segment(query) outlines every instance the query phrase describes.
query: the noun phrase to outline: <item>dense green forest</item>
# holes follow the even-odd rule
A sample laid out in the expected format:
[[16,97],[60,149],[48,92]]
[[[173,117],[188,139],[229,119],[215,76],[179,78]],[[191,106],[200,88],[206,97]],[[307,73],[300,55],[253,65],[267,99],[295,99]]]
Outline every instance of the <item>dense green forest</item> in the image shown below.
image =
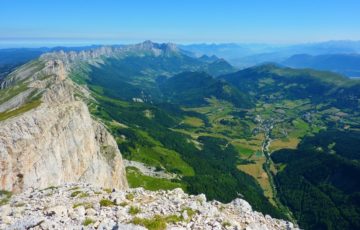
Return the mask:
[[248,96],[226,82],[216,79],[204,72],[184,72],[169,78],[163,78],[157,79],[161,92],[164,96],[165,100],[169,101],[169,102],[187,106],[199,106],[207,104],[206,98],[209,98],[213,96],[221,100],[228,101],[239,107],[247,108],[251,106],[251,103]]
[[285,165],[285,168],[275,176],[278,186],[281,199],[293,212],[302,227],[306,229],[360,229],[360,165],[358,161],[360,154],[360,132],[343,132],[335,130],[321,132],[314,136],[305,138],[300,144],[296,150],[280,150],[272,154],[272,158],[276,164]]

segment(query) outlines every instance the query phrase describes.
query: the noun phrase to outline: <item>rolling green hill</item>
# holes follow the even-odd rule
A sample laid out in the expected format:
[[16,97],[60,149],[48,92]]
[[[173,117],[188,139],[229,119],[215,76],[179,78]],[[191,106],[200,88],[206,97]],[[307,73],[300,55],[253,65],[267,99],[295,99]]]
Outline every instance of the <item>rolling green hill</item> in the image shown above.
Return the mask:
[[250,107],[251,104],[247,95],[241,92],[226,82],[221,80],[216,79],[204,72],[184,72],[167,79],[162,79],[158,80],[160,90],[164,98],[170,102],[182,105],[191,106],[199,106],[207,104],[206,98],[214,97],[220,100],[228,101],[239,107],[246,108]]
[[308,69],[296,69],[280,67],[273,64],[269,64],[250,68],[219,77],[223,79],[237,87],[241,92],[248,92],[254,96],[255,100],[260,100],[258,99],[273,101],[278,99],[285,98],[292,100],[303,99],[310,99],[314,104],[326,101],[341,107],[352,107],[354,110],[358,105],[358,100],[360,93],[360,81],[349,79],[340,75],[329,72],[319,71]]

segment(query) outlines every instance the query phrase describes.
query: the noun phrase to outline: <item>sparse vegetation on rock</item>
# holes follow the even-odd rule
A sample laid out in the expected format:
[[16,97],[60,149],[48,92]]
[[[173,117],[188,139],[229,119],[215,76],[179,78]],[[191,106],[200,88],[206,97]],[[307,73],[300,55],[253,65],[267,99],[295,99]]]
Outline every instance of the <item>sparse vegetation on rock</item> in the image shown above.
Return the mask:
[[[100,188],[86,184],[64,184],[64,185],[52,188],[51,196],[44,196],[44,190],[27,190],[22,193],[8,197],[7,204],[0,206],[0,229],[28,229],[35,225],[43,229],[58,229],[79,228],[92,226],[98,229],[112,229],[117,227],[121,229],[131,228],[140,230],[142,226],[148,229],[161,230],[169,228],[192,229],[222,229],[225,225],[227,229],[267,229],[271,230],[284,229],[295,229],[292,223],[281,220],[275,219],[252,210],[251,206],[244,200],[238,199],[228,204],[223,204],[216,201],[206,202],[204,195],[195,196],[186,194],[180,189],[165,191],[148,191],[141,188],[122,190],[116,190],[109,195]],[[83,198],[70,195],[75,191],[80,191],[93,195]],[[125,205],[116,205],[111,199],[115,199],[117,204],[127,204]],[[7,192],[0,193],[9,196]],[[19,201],[24,205],[18,206]]]

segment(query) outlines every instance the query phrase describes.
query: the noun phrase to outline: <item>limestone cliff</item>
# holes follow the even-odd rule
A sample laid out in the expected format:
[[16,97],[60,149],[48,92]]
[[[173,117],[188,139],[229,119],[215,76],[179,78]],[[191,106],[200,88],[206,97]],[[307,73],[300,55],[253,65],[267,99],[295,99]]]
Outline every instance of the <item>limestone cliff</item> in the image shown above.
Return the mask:
[[47,53],[43,54],[41,58],[46,59],[51,59],[62,60],[67,66],[67,64],[79,61],[85,61],[92,64],[102,62],[102,58],[106,58],[110,57],[115,58],[124,58],[130,56],[143,56],[147,55],[158,56],[167,56],[178,55],[185,52],[180,49],[173,43],[166,43],[160,44],[149,41],[145,41],[145,42],[137,44],[126,45],[120,46],[105,46],[99,47],[85,51],[85,50],[77,52],[73,51],[67,52],[62,51]]
[[59,60],[49,60],[45,58],[24,65],[8,76],[2,85],[0,104],[0,189],[18,192],[31,187],[40,188],[59,185],[68,182],[85,182],[104,187],[127,188],[127,183],[122,158],[115,141],[102,124],[92,118],[85,103],[74,97],[75,93],[87,90],[81,89],[67,77],[67,71],[69,67]]

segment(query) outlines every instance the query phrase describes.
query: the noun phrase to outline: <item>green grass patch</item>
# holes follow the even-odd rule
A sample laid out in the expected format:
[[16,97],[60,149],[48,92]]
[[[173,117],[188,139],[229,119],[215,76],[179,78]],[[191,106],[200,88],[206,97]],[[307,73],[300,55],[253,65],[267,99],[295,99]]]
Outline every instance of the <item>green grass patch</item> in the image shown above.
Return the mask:
[[134,194],[132,193],[128,193],[130,194],[126,194],[126,196],[125,196],[127,200],[128,200],[132,201],[134,198]]
[[82,223],[82,225],[87,226],[92,224],[96,222],[94,220],[90,218],[86,218]]
[[132,221],[132,223],[136,225],[140,225],[145,227],[150,230],[165,230],[167,225],[165,219],[158,215],[156,215],[156,216],[150,219],[140,218],[135,217]]
[[295,130],[294,131],[292,134],[298,137],[302,137],[306,135],[310,130],[308,123],[307,123],[301,119],[300,118],[296,118],[296,119],[292,121],[292,125],[293,125]]
[[124,157],[130,160],[142,162],[148,165],[156,167],[163,168],[170,172],[180,174],[184,176],[194,176],[194,169],[181,158],[180,154],[173,150],[166,148],[159,142],[151,137],[145,132],[135,129],[131,131],[134,132],[137,138],[141,139],[142,144],[134,144],[136,145],[128,148],[127,150],[131,152],[130,156],[126,156]]
[[126,170],[127,174],[127,178],[129,185],[133,188],[142,187],[148,190],[154,191],[159,190],[171,190],[175,188],[181,188],[186,191],[186,186],[183,184],[179,182],[173,182],[169,180],[161,178],[156,178],[144,175],[137,169],[133,167],[127,167]]
[[0,190],[0,206],[7,204],[9,202],[12,195],[12,193],[10,191]]
[[103,190],[107,193],[109,194],[112,193],[112,189],[108,188],[104,188]]
[[172,150],[159,146],[150,147],[148,146],[139,146],[135,149],[131,148],[132,153],[130,159],[136,161],[142,162],[148,165],[161,168],[165,168],[167,171],[179,174],[186,176],[190,176],[194,175],[194,171],[187,163],[183,161],[178,153]]
[[23,92],[28,89],[27,85],[25,83],[21,82],[14,86],[4,89],[0,91],[0,104],[1,104],[9,100],[22,92]]
[[249,156],[253,154],[255,152],[251,149],[247,148],[240,144],[234,143],[232,143],[233,145],[240,154],[241,155]]
[[71,71],[70,76],[71,79],[76,83],[80,85],[85,85],[87,80],[89,79],[87,72],[89,71],[89,68],[87,64],[79,64],[81,63],[77,64],[77,69]]
[[88,202],[83,202],[81,203],[77,203],[73,205],[73,207],[74,209],[78,207],[82,206],[86,209],[93,208],[93,204]]
[[223,227],[226,228],[231,226],[231,223],[227,221],[224,221],[222,224]]
[[75,191],[73,192],[72,192],[70,196],[72,197],[76,197],[83,198],[90,196],[85,192],[79,191]]
[[89,197],[89,194],[85,192],[81,192],[83,193],[80,193],[78,197],[81,198]]
[[24,113],[39,106],[41,104],[41,100],[39,97],[38,99],[32,100],[32,101],[25,104],[18,108],[13,110],[7,111],[0,113],[0,121],[8,119],[8,118],[16,116]]
[[197,215],[197,211],[194,210],[188,207],[185,208],[184,209],[183,207],[182,212],[186,211],[189,218],[189,219],[193,219],[192,218],[196,213]]
[[132,215],[135,215],[141,212],[141,209],[139,207],[131,206],[129,209],[128,213]]
[[167,223],[176,223],[183,220],[182,219],[182,218],[178,216],[174,215],[164,216],[156,215],[152,218],[141,218],[135,217],[132,221],[132,223],[136,225],[140,225],[145,227],[150,230],[165,230],[167,226]]
[[76,191],[72,192],[70,196],[73,197],[79,196],[78,195],[82,192],[80,191]]
[[170,215],[165,217],[165,221],[168,223],[174,223],[172,224],[177,223],[183,221],[183,217],[182,216],[174,215]]
[[194,117],[190,117],[186,116],[183,122],[188,125],[195,127],[203,127],[204,125],[203,119],[202,121],[200,118]]
[[195,173],[192,167],[190,166],[184,161],[182,159],[178,153],[172,150],[158,146],[152,148],[158,153],[160,153],[159,156],[160,159],[164,159],[164,162],[162,162],[162,165],[171,172],[177,173],[186,176],[193,176]]
[[103,207],[110,207],[115,205],[114,202],[108,199],[104,199],[100,200],[100,206]]
[[129,204],[128,203],[124,201],[119,204],[121,207],[125,207]]

